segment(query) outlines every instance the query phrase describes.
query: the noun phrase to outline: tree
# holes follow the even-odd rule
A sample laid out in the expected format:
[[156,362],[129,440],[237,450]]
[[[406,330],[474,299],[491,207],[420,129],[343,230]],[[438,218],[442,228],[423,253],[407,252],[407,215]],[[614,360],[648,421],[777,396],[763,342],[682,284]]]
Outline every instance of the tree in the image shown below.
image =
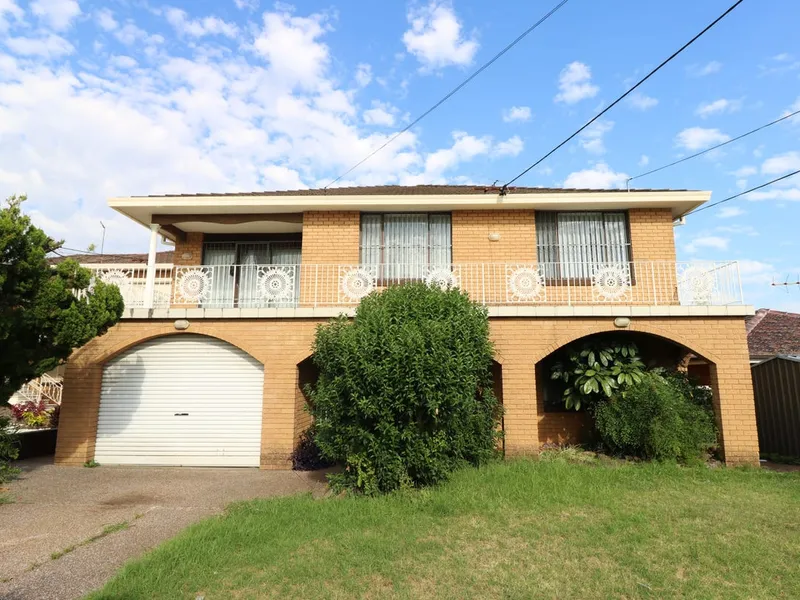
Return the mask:
[[91,273],[73,260],[67,260],[52,268],[45,257],[62,244],[51,239],[22,213],[21,206],[27,197],[11,196],[0,212],[0,403],[5,403],[22,384],[63,363],[74,349],[80,347],[115,324],[122,315],[124,304],[118,288],[92,279]]
[[344,465],[344,472],[331,477],[332,484],[370,495],[388,492],[398,488],[431,485],[446,479],[453,470],[463,465],[483,463],[496,453],[501,409],[493,393],[491,368],[493,353],[486,310],[457,289],[442,290],[415,283],[390,287],[363,299],[352,322],[344,317],[317,329],[313,359],[320,371],[318,382],[310,389],[309,408],[315,420],[315,439],[324,457]]

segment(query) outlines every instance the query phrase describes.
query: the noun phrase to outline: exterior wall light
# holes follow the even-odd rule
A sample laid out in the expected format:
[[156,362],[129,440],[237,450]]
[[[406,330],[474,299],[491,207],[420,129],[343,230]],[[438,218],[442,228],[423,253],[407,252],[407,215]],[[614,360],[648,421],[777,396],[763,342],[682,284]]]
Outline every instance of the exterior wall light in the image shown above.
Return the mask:
[[175,329],[180,331],[185,330],[189,328],[189,321],[184,319],[180,319],[175,321],[174,324]]
[[499,241],[501,237],[500,233],[494,232],[490,233],[489,233],[488,237],[489,241],[495,242]]
[[619,317],[615,318],[614,323],[615,327],[620,328],[627,328],[630,324],[630,319],[627,317]]

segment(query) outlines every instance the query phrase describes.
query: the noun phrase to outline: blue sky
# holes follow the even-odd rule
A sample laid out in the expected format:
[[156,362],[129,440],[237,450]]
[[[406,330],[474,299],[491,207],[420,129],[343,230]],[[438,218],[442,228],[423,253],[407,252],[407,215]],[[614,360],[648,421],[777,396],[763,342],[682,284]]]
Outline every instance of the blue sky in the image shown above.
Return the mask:
[[[106,251],[145,251],[147,232],[105,208],[109,196],[175,192],[236,191],[314,187],[326,184],[415,117],[552,7],[556,0],[418,2],[312,1],[292,4],[250,0],[103,0],[0,0],[0,196],[28,192],[27,210],[50,234],[79,249],[100,241],[100,219],[108,226]],[[484,183],[508,180],[568,135],[727,8],[732,0],[652,2],[571,0],[558,13],[440,109],[344,180],[343,184]],[[747,1],[585,134],[517,182],[522,185],[623,188],[626,178],[725,140],[800,107],[800,4],[791,0]],[[800,176],[772,188],[692,217],[675,231],[679,259],[741,260],[748,303],[800,311],[800,288],[775,289],[769,283],[800,274],[796,228],[800,215]],[[637,186],[709,189],[717,200],[800,167],[800,119],[795,119],[679,166],[636,181]]]

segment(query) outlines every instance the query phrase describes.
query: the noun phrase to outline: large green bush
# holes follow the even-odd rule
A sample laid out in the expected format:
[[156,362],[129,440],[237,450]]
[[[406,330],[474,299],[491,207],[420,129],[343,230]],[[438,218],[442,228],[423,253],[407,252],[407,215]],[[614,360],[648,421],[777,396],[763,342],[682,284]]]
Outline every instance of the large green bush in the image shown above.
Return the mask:
[[344,465],[344,472],[331,477],[334,484],[370,495],[405,487],[429,485],[445,480],[452,471],[465,464],[480,465],[495,454],[499,433],[500,406],[492,391],[491,369],[493,353],[486,310],[457,289],[440,290],[419,283],[394,286],[364,298],[351,321],[343,317],[317,329],[313,358],[320,371],[318,382],[310,389],[309,407],[315,421],[317,443],[324,457]]
[[701,388],[695,388],[680,374],[669,374],[653,371],[644,374],[640,382],[628,387],[626,391],[605,402],[597,403],[595,410],[595,425],[604,445],[614,452],[648,459],[690,462],[701,459],[716,443],[716,430],[708,393]]

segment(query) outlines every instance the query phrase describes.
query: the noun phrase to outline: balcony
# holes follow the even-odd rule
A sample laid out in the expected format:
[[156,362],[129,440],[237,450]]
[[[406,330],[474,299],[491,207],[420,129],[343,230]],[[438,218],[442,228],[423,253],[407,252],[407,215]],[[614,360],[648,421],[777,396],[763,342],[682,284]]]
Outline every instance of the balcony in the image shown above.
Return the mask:
[[[393,264],[379,265],[333,264],[278,265],[274,264],[177,266],[156,269],[152,305],[146,297],[146,268],[114,269],[96,269],[98,278],[119,287],[125,300],[127,317],[144,318],[191,316],[200,317],[332,316],[343,312],[348,313],[370,292],[400,283],[418,281],[443,288],[454,287],[464,290],[476,301],[488,307],[491,315],[504,316],[666,315],[745,314],[737,262],[659,262],[618,263],[464,263],[441,267]],[[726,310],[712,310],[707,307],[730,307]]]

